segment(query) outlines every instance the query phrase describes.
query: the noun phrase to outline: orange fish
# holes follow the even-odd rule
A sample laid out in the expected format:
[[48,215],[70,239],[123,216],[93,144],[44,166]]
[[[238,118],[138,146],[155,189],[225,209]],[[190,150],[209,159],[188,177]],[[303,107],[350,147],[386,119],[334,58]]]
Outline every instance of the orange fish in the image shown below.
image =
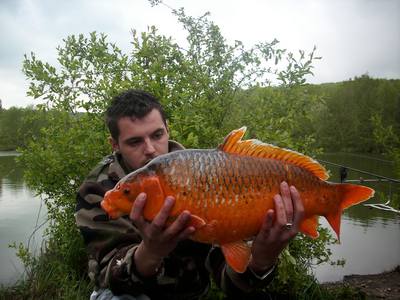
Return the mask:
[[138,194],[144,192],[148,195],[143,217],[150,221],[156,216],[168,195],[174,196],[176,200],[168,222],[172,223],[182,211],[187,210],[192,213],[191,225],[197,229],[191,238],[196,241],[220,245],[227,262],[234,270],[241,273],[245,271],[249,262],[251,253],[250,248],[245,241],[255,236],[258,232],[268,209],[274,209],[273,197],[280,192],[280,183],[284,181],[296,187],[301,196],[305,211],[305,215],[300,227],[301,232],[313,238],[317,237],[318,216],[324,216],[340,238],[340,223],[342,211],[346,208],[366,200],[373,196],[374,192],[371,188],[359,185],[330,183],[325,181],[328,176],[326,170],[316,161],[302,154],[254,140],[241,140],[247,128],[243,127],[230,133],[225,139],[224,143],[216,149],[208,150],[185,150],[173,152],[155,158],[145,166],[127,175],[118,182],[114,189],[107,192],[101,205],[111,218],[116,218],[129,213]]

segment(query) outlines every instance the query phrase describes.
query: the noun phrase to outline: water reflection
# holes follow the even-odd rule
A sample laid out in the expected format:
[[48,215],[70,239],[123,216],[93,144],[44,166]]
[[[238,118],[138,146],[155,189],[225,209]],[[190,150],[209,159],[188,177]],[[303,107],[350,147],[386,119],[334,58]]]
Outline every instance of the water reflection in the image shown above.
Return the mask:
[[[357,205],[346,210],[344,214],[344,218],[351,220],[356,224],[362,226],[368,227],[373,226],[378,223],[384,224],[390,222],[396,215],[395,213],[382,210],[369,207],[362,205]],[[365,203],[377,202],[375,198],[374,200],[370,200]]]
[[[367,227],[365,222],[356,222],[345,215],[342,219],[341,230],[341,244],[331,245],[332,256],[332,260],[345,259],[345,263],[344,267],[336,266],[325,264],[318,266],[315,270],[316,276],[320,282],[343,280],[343,276],[353,274],[374,274],[393,269],[396,265],[400,265],[400,217],[392,214],[391,218],[379,218],[370,220]],[[330,227],[324,219],[325,218],[321,218],[321,225],[325,227]]]
[[33,251],[39,247],[42,241],[44,227],[34,232],[38,225],[45,221],[46,217],[46,210],[42,203],[24,183],[23,178],[23,171],[15,162],[16,152],[0,152],[0,209],[1,213],[0,224],[0,284],[11,284],[17,280],[23,272],[23,267],[15,254],[15,250],[8,247],[8,245],[14,242],[18,243],[22,242],[26,245],[29,242],[30,249]]
[[7,184],[11,186],[15,186],[17,190],[18,188],[19,187],[23,185],[23,170],[17,166],[15,160],[18,154],[15,152],[0,152],[0,179],[4,179],[3,178],[7,179]]

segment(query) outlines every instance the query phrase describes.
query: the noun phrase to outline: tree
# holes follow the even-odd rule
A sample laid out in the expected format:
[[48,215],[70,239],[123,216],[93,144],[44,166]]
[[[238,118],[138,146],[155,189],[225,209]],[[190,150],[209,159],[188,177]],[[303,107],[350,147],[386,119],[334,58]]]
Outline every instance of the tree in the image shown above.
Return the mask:
[[[282,87],[293,90],[305,82],[304,76],[311,73],[315,48],[308,56],[301,50],[298,57],[278,47],[278,41],[260,43],[247,50],[240,40],[229,46],[221,34],[219,27],[209,20],[209,13],[197,18],[187,16],[184,9],[171,11],[187,32],[187,47],[182,47],[173,42],[172,38],[160,35],[155,27],[139,34],[132,30],[132,48],[129,54],[123,53],[115,44],[108,42],[106,35],[93,32],[87,38],[83,35],[67,37],[57,49],[59,69],[38,59],[34,53],[25,56],[23,68],[25,74],[30,81],[28,96],[45,100],[40,109],[59,112],[49,120],[50,126],[43,130],[41,138],[33,141],[22,152],[21,161],[26,167],[27,182],[39,193],[44,195],[50,218],[53,223],[49,230],[50,235],[48,251],[54,251],[63,258],[61,263],[64,273],[81,274],[84,264],[76,258],[83,257],[83,246],[74,224],[75,192],[87,173],[111,149],[106,143],[108,133],[103,122],[104,112],[113,95],[126,88],[141,88],[151,92],[161,99],[169,119],[172,136],[188,147],[214,147],[221,142],[229,127],[237,126],[250,117],[246,114],[234,122],[229,121],[230,116],[241,107],[246,107],[247,102],[239,102],[235,96],[242,90],[270,84],[270,78],[273,74]],[[277,126],[271,128],[271,135],[275,134],[276,139],[290,145],[295,145],[289,123],[298,117],[292,108],[287,109],[293,113],[283,122],[284,112],[276,117],[270,112],[271,124],[278,118]],[[285,92],[277,90],[278,97],[271,109],[276,109],[280,104],[282,113],[293,98],[285,102]],[[282,70],[276,66],[285,57],[289,64]],[[257,129],[253,122],[250,129],[260,134],[265,128]],[[304,239],[299,242],[307,246],[311,242]],[[307,252],[308,259],[318,252]]]

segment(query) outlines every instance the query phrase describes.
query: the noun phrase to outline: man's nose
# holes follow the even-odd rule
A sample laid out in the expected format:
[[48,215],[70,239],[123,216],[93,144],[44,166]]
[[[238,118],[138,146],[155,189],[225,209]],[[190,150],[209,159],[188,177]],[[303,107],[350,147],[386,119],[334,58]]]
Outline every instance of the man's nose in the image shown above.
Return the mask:
[[156,150],[151,140],[150,139],[146,139],[145,142],[145,147],[144,151],[146,155],[151,155],[155,153],[156,151]]

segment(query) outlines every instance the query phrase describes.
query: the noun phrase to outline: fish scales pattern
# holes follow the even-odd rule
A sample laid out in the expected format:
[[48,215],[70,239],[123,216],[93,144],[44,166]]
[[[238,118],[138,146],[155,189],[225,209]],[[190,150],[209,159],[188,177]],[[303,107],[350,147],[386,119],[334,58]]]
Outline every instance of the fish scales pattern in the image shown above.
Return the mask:
[[[257,158],[231,154],[213,150],[193,150],[191,151],[178,152],[156,163],[157,174],[166,185],[165,190],[170,190],[176,198],[176,210],[180,212],[185,209],[203,218],[210,227],[217,222],[213,233],[219,240],[223,239],[223,234],[235,227],[241,229],[229,237],[234,240],[241,236],[256,232],[260,225],[267,209],[273,208],[272,196],[279,192],[279,183],[283,180],[287,180],[290,184],[295,184],[305,191],[310,184],[319,184],[318,179],[303,169],[277,160]],[[311,195],[306,197],[311,199]]]
[[[335,205],[339,205],[339,202],[334,200],[339,199],[339,195],[337,193],[337,189],[334,188],[334,185],[325,181],[321,180],[315,176],[311,175],[310,172],[302,168],[295,166],[289,166],[287,174],[285,179],[290,185],[295,185],[302,197],[303,205],[308,208],[306,211],[306,217],[316,214],[323,215],[325,214],[324,210],[324,206]],[[315,203],[316,199],[323,205],[317,206],[313,205],[313,201]],[[320,199],[330,199],[330,203],[322,203]]]
[[[257,231],[267,210],[273,208],[273,196],[279,192],[279,185],[284,179],[291,185],[295,185],[301,194],[305,206],[314,208],[306,212],[311,215],[320,209],[311,204],[317,196],[322,199],[337,199],[331,184],[321,180],[302,167],[276,159],[267,159],[227,153],[216,150],[186,150],[155,160],[150,167],[155,170],[166,193],[172,195],[177,199],[174,210],[177,214],[184,210],[188,210],[193,214],[201,217],[207,224],[203,234],[209,239],[223,240],[227,232],[231,233],[229,239],[233,240],[253,234]],[[201,233],[197,240],[202,240]],[[231,228],[236,228],[234,233]]]

